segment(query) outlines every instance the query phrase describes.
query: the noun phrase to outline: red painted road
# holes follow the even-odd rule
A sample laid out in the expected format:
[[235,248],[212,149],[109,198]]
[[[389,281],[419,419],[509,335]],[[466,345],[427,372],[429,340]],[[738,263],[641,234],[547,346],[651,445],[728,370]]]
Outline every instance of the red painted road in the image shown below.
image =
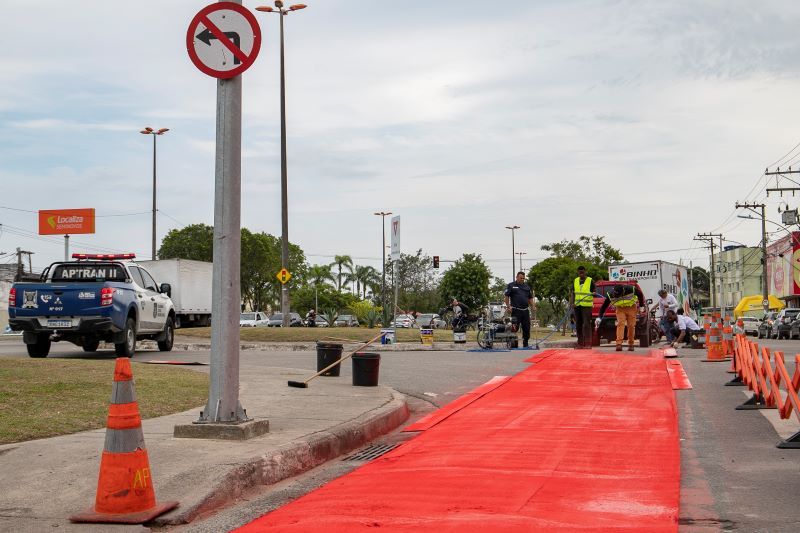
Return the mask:
[[506,381],[496,380],[462,403],[461,409],[428,420],[419,436],[357,470],[237,530],[241,532],[280,531],[436,531],[618,531],[677,532],[680,472],[678,425],[673,389],[663,358],[553,349],[532,357],[533,366]]

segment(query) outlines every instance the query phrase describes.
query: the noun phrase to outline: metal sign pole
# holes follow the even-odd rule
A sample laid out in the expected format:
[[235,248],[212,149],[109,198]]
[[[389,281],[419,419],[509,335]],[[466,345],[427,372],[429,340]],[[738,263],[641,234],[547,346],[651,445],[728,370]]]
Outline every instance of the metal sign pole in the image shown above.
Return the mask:
[[242,79],[240,75],[226,80],[218,80],[215,179],[215,197],[212,298],[213,303],[210,366],[210,383],[208,403],[200,418],[199,422],[243,422],[247,420],[247,416],[239,401],[239,363],[240,333],[238,319],[241,310],[240,273],[241,238],[240,220],[241,198],[241,109]]
[[69,240],[70,236],[66,233],[64,236],[64,243],[65,247],[64,256],[64,261],[69,261]]

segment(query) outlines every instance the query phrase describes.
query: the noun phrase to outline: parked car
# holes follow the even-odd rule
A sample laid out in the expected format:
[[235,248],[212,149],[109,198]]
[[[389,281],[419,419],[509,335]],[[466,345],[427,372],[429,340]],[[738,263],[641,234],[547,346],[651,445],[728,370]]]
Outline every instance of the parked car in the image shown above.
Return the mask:
[[414,319],[411,315],[407,315],[403,314],[396,317],[396,324],[394,319],[390,324],[391,327],[406,328],[413,328],[415,323]]
[[334,322],[334,327],[358,327],[359,325],[358,319],[353,315],[339,315]]
[[791,339],[800,339],[800,313],[796,313],[790,327],[788,338]]
[[[267,325],[269,327],[281,327],[283,320],[283,313],[276,313],[269,317]],[[289,323],[290,327],[298,327],[302,326],[302,318],[299,314],[295,312],[290,312],[290,321]]]
[[440,315],[433,313],[427,313],[418,315],[416,321],[416,326],[420,328],[443,329],[447,326],[446,322],[442,319]]
[[261,312],[249,312],[245,313],[240,313],[240,327],[259,327],[267,325],[268,319],[265,313]]
[[758,318],[749,316],[743,316],[742,318],[744,334],[748,335],[752,335],[757,336],[761,322]]
[[321,316],[317,315],[315,318],[315,327],[328,327],[328,322]]
[[760,338],[769,338],[771,334],[772,325],[778,312],[770,311],[764,315],[759,325],[757,337]]
[[800,308],[784,308],[777,314],[773,322],[770,336],[774,339],[789,338],[791,333],[792,324],[800,313]]

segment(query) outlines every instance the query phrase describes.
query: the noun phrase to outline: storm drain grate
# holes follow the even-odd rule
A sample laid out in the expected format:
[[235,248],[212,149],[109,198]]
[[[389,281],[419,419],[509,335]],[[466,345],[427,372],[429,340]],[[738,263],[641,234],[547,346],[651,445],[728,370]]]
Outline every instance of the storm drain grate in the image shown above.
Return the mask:
[[388,452],[397,447],[400,443],[394,443],[392,444],[381,444],[371,445],[354,454],[343,459],[345,461],[368,461],[376,458]]

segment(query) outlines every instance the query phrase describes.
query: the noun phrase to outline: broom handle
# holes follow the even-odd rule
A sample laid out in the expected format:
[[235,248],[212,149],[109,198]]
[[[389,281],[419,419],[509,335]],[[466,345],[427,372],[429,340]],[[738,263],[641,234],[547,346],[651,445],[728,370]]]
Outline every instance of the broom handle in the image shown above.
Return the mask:
[[350,357],[360,350],[368,346],[374,342],[381,337],[384,333],[380,333],[373,338],[333,363],[329,365],[304,381],[306,384],[314,378],[319,376],[341,362]]

